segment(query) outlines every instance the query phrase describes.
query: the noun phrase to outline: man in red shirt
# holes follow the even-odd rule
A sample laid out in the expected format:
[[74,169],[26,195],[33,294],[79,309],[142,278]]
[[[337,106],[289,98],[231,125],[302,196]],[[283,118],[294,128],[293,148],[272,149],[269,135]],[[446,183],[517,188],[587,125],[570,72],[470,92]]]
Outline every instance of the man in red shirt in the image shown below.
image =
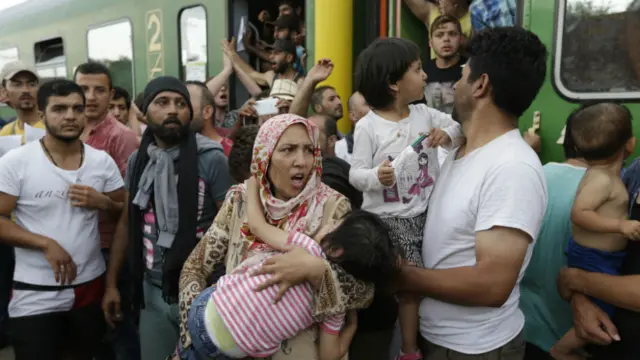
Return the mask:
[[[111,75],[108,69],[100,63],[90,62],[79,65],[74,74],[75,82],[83,89],[86,100],[85,112],[86,124],[81,139],[87,144],[94,148],[107,152],[114,160],[123,178],[125,174],[129,156],[139,147],[139,140],[133,132],[109,113],[109,104],[114,92]],[[140,355],[139,344],[136,327],[131,316],[125,312],[123,323],[116,330],[113,348],[115,352],[129,359],[139,359]],[[107,263],[110,244],[113,239],[116,224],[118,219],[104,212],[100,212],[99,226],[102,251]],[[112,350],[105,349],[106,353]],[[108,358],[114,356],[104,355]]]

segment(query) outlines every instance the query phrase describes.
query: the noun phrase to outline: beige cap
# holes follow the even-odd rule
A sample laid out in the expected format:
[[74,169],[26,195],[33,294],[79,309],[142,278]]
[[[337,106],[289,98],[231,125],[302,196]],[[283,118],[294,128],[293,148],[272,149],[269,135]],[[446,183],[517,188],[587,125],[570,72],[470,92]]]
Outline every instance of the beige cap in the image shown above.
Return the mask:
[[271,88],[270,97],[274,97],[279,98],[284,100],[288,100],[292,101],[297,93],[298,89],[297,83],[291,80],[285,79],[276,79],[273,83]]
[[32,74],[38,79],[38,75],[34,67],[30,65],[23,61],[18,60],[13,62],[8,63],[3,67],[2,72],[2,80],[10,80],[19,73],[24,72],[28,72]]

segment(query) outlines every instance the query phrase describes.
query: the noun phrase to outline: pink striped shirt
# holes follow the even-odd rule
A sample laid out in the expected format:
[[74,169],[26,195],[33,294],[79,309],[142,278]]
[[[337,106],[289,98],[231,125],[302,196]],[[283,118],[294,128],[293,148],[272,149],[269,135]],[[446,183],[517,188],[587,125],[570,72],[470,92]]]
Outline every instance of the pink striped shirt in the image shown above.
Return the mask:
[[[241,264],[231,273],[226,275],[219,279],[216,289],[213,293],[212,298],[226,326],[239,348],[249,356],[258,357],[270,356],[279,350],[282,341],[292,338],[301,331],[307,329],[319,321],[323,331],[333,334],[339,333],[344,323],[344,314],[329,316],[323,319],[314,318],[311,310],[313,301],[313,290],[311,284],[305,283],[290,288],[276,305],[272,303],[278,291],[278,286],[273,286],[259,292],[254,291],[255,287],[271,277],[271,275],[250,276],[251,271],[260,267],[265,259],[278,253],[274,252],[258,263],[248,266]],[[317,242],[304,234],[295,232],[289,236],[288,243],[301,246],[314,256],[324,257],[324,253]]]

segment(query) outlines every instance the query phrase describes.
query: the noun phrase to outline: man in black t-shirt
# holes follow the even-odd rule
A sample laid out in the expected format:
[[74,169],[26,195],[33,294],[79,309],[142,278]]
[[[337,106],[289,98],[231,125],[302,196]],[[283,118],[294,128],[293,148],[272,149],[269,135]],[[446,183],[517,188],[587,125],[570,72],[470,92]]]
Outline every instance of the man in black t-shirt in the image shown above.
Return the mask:
[[436,54],[436,58],[426,60],[422,67],[427,75],[427,84],[424,91],[425,97],[420,103],[425,103],[430,107],[437,109],[446,113],[451,114],[454,102],[454,85],[462,77],[462,67],[466,62],[467,59],[461,56],[460,50],[464,40],[461,30],[461,26],[459,21],[455,17],[447,15],[441,15],[434,20],[431,27],[429,44]]

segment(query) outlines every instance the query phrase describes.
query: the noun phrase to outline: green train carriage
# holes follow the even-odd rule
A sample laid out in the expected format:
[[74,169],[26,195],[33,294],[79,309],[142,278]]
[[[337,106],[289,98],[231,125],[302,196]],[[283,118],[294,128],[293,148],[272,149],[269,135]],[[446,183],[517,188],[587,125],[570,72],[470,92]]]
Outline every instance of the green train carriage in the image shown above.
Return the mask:
[[[112,0],[108,2],[97,0],[30,0],[0,13],[0,65],[17,58],[34,63],[42,78],[71,77],[76,66],[90,59],[107,63],[113,73],[114,83],[127,89],[132,94],[142,91],[149,79],[161,75],[172,75],[187,79],[204,79],[217,73],[222,66],[219,40],[237,32],[242,16],[255,23],[255,17],[262,8],[269,8],[274,15],[278,0]],[[548,74],[541,92],[520,121],[521,130],[525,131],[531,126],[534,112],[539,111],[541,122],[540,133],[543,140],[541,157],[544,162],[562,160],[562,148],[557,142],[569,113],[582,101],[615,100],[627,104],[635,117],[640,118],[640,33],[640,0],[519,0],[517,5],[518,23],[538,34],[549,50]],[[307,36],[308,64],[321,57],[331,57],[337,65],[333,76],[326,82],[335,86],[344,99],[351,93],[353,69],[357,54],[377,36],[402,36],[412,39],[427,52],[427,29],[400,0],[300,0],[306,22]],[[246,91],[232,82],[234,105],[239,105],[247,96]],[[9,107],[2,107],[0,116],[7,118],[15,114]],[[341,131],[348,131],[350,124],[346,117],[339,122]]]

